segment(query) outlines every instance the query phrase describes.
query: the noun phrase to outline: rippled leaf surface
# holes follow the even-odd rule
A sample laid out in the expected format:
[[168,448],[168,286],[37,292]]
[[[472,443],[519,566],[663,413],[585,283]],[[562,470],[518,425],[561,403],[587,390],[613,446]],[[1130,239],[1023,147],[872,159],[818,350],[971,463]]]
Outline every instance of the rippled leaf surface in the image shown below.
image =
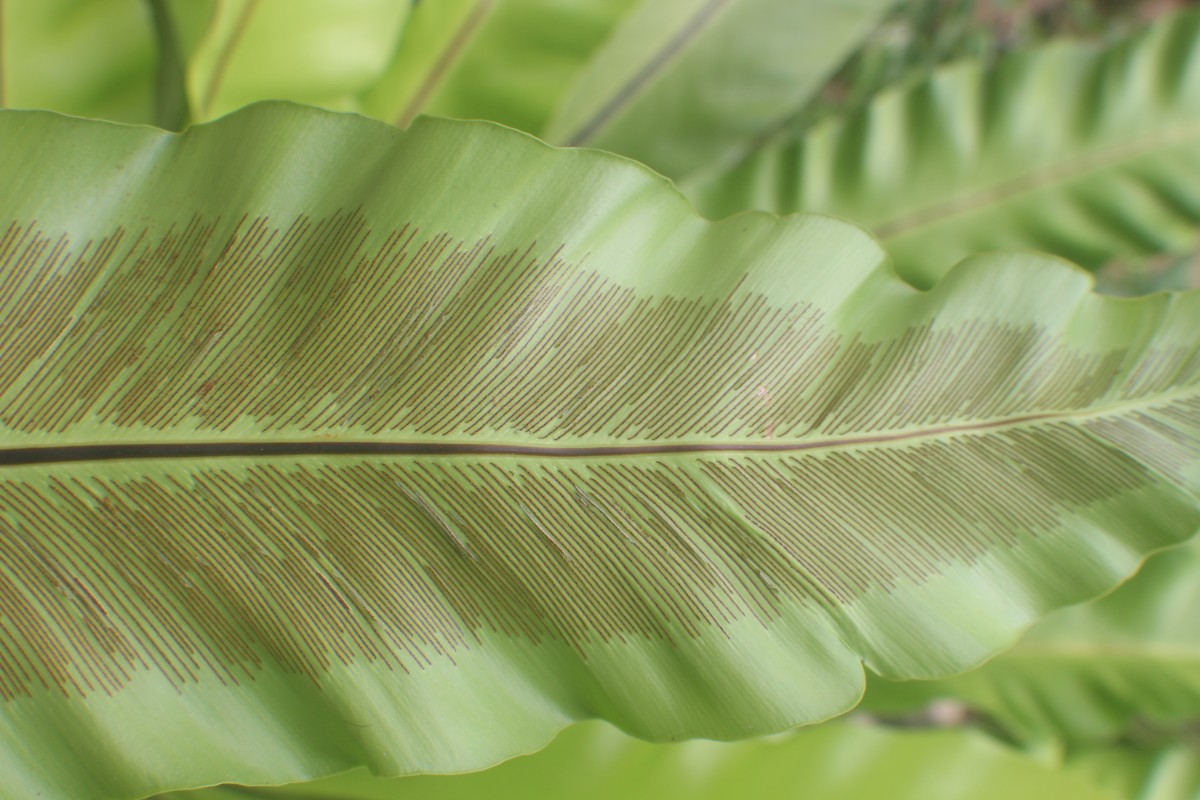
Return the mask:
[[1095,296],[1083,272],[1035,255],[991,255],[962,264],[927,294],[899,280],[870,236],[832,218],[747,215],[708,224],[664,180],[617,156],[557,150],[498,126],[423,120],[406,132],[360,118],[271,104],[178,135],[28,112],[1,114],[0,357],[0,765],[14,796],[125,796],[223,781],[272,784],[366,765],[383,774],[472,769],[538,746],[565,723],[598,715],[646,738],[736,738],[826,718],[850,707],[863,689],[861,661],[893,678],[946,674],[978,663],[1045,610],[1101,592],[1130,572],[1144,555],[1196,530],[1200,447],[1200,294],[1188,293],[1122,301]]
[[1200,716],[1200,596],[1200,546],[1195,542],[1157,554],[1126,584],[1102,600],[1056,612],[1034,626],[1019,643],[979,669],[942,681],[896,683],[875,681],[865,702],[871,709],[894,713],[909,710],[939,698],[955,698],[990,716],[1009,736],[1026,743],[1053,740],[1074,748],[1109,744],[1124,737],[1169,739],[1187,730]]
[[1105,50],[1087,45],[1064,43],[1007,57],[993,70],[972,61],[937,71],[929,80],[879,96],[864,111],[765,144],[731,171],[684,186],[705,213],[719,217],[748,208],[831,213],[867,226],[882,239],[903,277],[917,285],[929,287],[966,255],[994,248],[1019,247],[1050,251],[1094,269],[1112,259],[1194,248],[1200,211],[1200,15],[1191,12],[1170,16],[1143,33]]
[[630,156],[677,180],[725,164],[745,152],[757,138],[795,112],[892,4],[887,0],[657,0],[639,3],[618,25],[581,70],[554,110],[541,135],[557,144],[596,147]]
[[[447,800],[567,795],[585,800],[621,797],[631,800],[720,800],[748,793],[768,800],[803,797],[837,800],[884,798],[894,800],[1005,800],[1016,797],[1034,800],[1117,800],[1122,795],[1107,791],[1087,775],[1065,773],[968,730],[893,731],[840,721],[773,737],[733,743],[698,741],[675,744],[651,744],[633,740],[604,725],[590,722],[564,731],[544,751],[474,774],[383,779],[358,771],[314,782],[260,790],[253,796],[278,800]],[[161,797],[156,800],[234,800],[247,797],[234,787],[219,787]]]

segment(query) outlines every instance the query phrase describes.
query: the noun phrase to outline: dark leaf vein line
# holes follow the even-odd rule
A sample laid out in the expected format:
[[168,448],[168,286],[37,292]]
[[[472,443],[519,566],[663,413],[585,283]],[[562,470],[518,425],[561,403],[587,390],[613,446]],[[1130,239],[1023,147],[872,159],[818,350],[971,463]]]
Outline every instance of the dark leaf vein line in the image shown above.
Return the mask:
[[557,445],[507,444],[480,442],[382,441],[162,442],[118,443],[0,448],[0,466],[16,467],[43,464],[101,461],[240,457],[251,458],[319,456],[505,456],[547,458],[567,458],[719,453],[784,453],[898,443],[959,434],[970,434],[986,430],[1078,418],[1080,414],[1048,412],[1001,419],[865,436],[832,438],[798,442],[676,442],[648,444],[587,445],[581,446]]
[[601,129],[628,103],[674,58],[703,30],[711,20],[730,0],[711,0],[697,11],[662,48],[653,55],[632,78],[619,88],[612,98],[578,129],[576,133],[568,138],[566,144],[573,147],[585,144]]

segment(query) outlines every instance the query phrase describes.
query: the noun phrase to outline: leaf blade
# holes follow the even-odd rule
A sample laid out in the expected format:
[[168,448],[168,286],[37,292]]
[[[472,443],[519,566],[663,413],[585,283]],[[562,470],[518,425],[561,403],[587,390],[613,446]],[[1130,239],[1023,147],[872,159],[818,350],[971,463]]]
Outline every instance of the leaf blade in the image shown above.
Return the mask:
[[142,1],[125,0],[101,9],[89,3],[72,0],[58,0],[46,3],[9,3],[3,10],[3,41],[5,61],[3,105],[16,108],[42,108],[86,116],[102,116],[125,122],[150,124],[154,118],[150,79],[155,64],[155,44],[150,17]]
[[1015,646],[972,673],[926,684],[873,684],[866,706],[885,713],[909,711],[936,698],[954,698],[989,716],[1007,736],[1028,745],[1048,742],[1072,751],[1103,747],[1139,732],[1152,739],[1185,724],[1200,714],[1200,635],[1194,623],[1196,576],[1200,555],[1194,542],[1154,555],[1130,581],[1111,594],[1092,603],[1059,611],[1037,623]]
[[802,3],[767,0],[675,0],[669,3],[643,3],[627,15],[586,66],[562,100],[541,135],[555,144],[595,147],[627,155],[676,180],[734,159],[756,138],[794,112],[891,4],[880,0],[834,3],[810,0]]
[[[398,797],[429,799],[473,796],[524,797],[532,785],[549,794],[569,793],[582,798],[628,797],[632,800],[685,797],[716,800],[746,789],[763,798],[810,796],[831,800],[886,797],[954,800],[967,795],[984,800],[1021,796],[1049,800],[1066,796],[1078,800],[1116,799],[1083,777],[1065,774],[968,731],[884,731],[848,722],[833,722],[814,729],[791,732],[767,739],[731,743],[693,742],[657,745],[634,741],[594,722],[567,729],[543,751],[479,774],[380,779],[358,772],[318,782],[257,791],[265,798],[338,798],[342,800],[380,800]],[[170,800],[198,800],[241,796],[221,787],[173,796]]]
[[[366,120],[270,104],[176,135],[35,114],[0,115],[23,159],[0,159],[0,203],[17,223],[0,239],[4,350],[0,399],[4,448],[183,446],[173,457],[8,462],[3,469],[4,595],[24,627],[4,639],[12,735],[6,772],[63,794],[129,795],[224,780],[270,783],[368,764],[381,773],[474,768],[537,746],[567,721],[601,715],[643,735],[737,737],[829,717],[855,703],[862,688],[861,659],[889,675],[938,675],[980,661],[1041,612],[1109,588],[1147,552],[1191,535],[1196,523],[1197,293],[1123,301],[1094,297],[1085,274],[1026,255],[986,257],[964,265],[929,294],[898,281],[871,238],[837,220],[750,215],[709,225],[659,178],[615,155],[559,151],[495,126],[421,120],[405,133]],[[322,453],[328,442],[435,446],[431,451]],[[112,747],[72,772],[39,767],[105,742]],[[246,447],[292,443],[306,449],[255,456]],[[170,756],[183,740],[193,755],[184,766]],[[202,443],[243,448],[234,453],[196,450]],[[176,717],[192,727],[165,736]]]
[[[196,41],[186,58],[186,80],[194,120],[209,120],[250,103],[267,98],[308,102],[340,110],[356,109],[356,96],[375,82],[386,68],[409,14],[409,4],[358,0],[340,6],[335,12],[323,3],[280,3],[273,0],[241,0],[217,4],[210,18],[200,19],[191,8],[179,15],[186,28],[184,38]],[[202,25],[202,31],[189,28]]]
[[727,173],[695,181],[684,188],[706,214],[718,217],[747,208],[828,213],[852,219],[878,232],[903,276],[916,285],[928,287],[964,256],[987,249],[1017,247],[1047,250],[1094,270],[1112,258],[1182,250],[1194,245],[1198,203],[1194,192],[1198,128],[1197,14],[1180,12],[1104,51],[1090,45],[1062,44],[1008,57],[992,70],[972,61],[942,69],[918,85],[882,94],[862,112],[775,139]]
[[[565,2],[561,0],[506,0],[493,8],[425,108],[430,114],[467,119],[489,119],[533,134],[541,131],[559,100],[595,52],[629,10],[635,0],[592,0],[588,2]],[[384,98],[388,87],[383,85],[372,91]]]

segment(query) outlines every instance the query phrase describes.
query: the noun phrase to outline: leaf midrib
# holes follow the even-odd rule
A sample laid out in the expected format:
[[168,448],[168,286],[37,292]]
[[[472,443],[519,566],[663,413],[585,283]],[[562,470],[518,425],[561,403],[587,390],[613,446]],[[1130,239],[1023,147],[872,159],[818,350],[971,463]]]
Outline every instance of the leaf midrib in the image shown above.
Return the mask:
[[943,222],[949,219],[978,211],[991,205],[1029,194],[1056,183],[1078,179],[1092,172],[1109,168],[1120,162],[1132,159],[1161,147],[1179,146],[1200,137],[1200,122],[1171,127],[1094,151],[990,186],[929,205],[872,226],[874,233],[885,242]]
[[617,89],[608,100],[590,117],[578,126],[574,132],[565,138],[564,144],[569,147],[579,147],[586,144],[630,103],[634,100],[649,83],[705,29],[710,22],[731,0],[709,0],[686,20],[669,40],[646,60],[636,73]]
[[417,88],[393,122],[396,127],[403,129],[408,127],[419,113],[425,108],[435,92],[471,41],[490,11],[496,0],[477,0],[460,22],[454,34],[440,52],[429,71],[423,78]]
[[785,453],[885,445],[1060,421],[1083,420],[1117,414],[1124,410],[1161,404],[1196,392],[1196,388],[1192,387],[1149,400],[1140,400],[1081,411],[1049,412],[863,436],[849,436],[789,442],[676,442],[578,446],[476,442],[441,442],[426,440],[392,441],[318,438],[309,440],[177,442],[121,442],[0,448],[0,468],[45,464],[124,460],[171,460],[191,458],[334,456],[463,456],[480,455],[545,458],[591,458],[718,453]]
[[1200,644],[1194,645],[1175,643],[1137,641],[1124,643],[1116,642],[1098,643],[1094,642],[1061,640],[1051,643],[1021,644],[1004,654],[1003,659],[1076,661],[1100,658],[1115,660],[1181,662],[1192,662],[1200,668]]

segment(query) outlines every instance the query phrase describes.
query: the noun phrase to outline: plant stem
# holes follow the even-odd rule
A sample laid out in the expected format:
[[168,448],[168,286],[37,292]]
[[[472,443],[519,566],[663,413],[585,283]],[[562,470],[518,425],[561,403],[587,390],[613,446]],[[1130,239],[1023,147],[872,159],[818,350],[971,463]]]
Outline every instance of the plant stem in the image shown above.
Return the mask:
[[155,33],[158,55],[155,79],[154,104],[155,122],[159,127],[169,130],[180,130],[189,122],[189,111],[187,99],[184,67],[178,44],[178,39],[166,0],[148,0],[148,5]]

